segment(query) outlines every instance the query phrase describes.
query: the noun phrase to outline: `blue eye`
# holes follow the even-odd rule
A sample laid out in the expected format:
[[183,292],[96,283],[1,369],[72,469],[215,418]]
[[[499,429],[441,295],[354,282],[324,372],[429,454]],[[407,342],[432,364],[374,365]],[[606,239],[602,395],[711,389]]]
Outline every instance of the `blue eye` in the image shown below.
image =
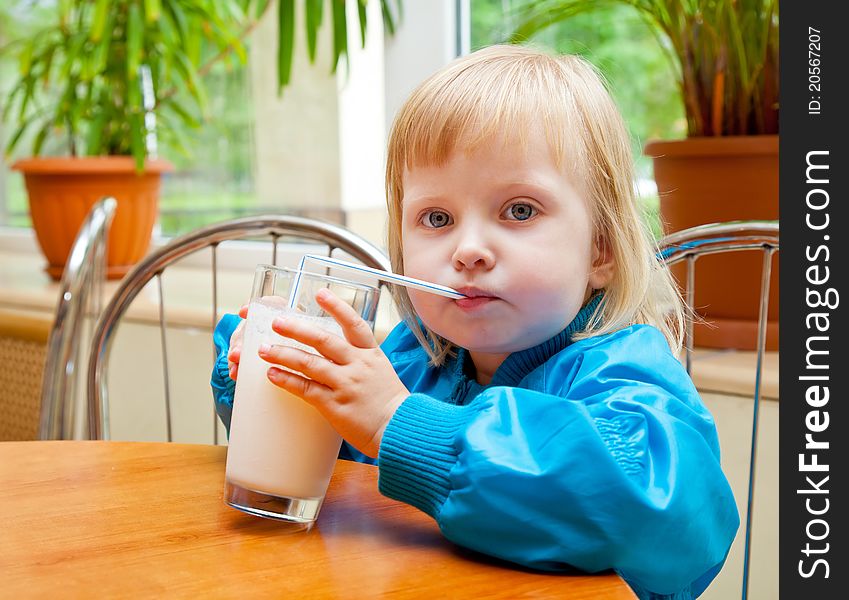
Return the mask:
[[529,219],[537,214],[537,209],[530,204],[526,203],[521,202],[510,205],[504,213],[504,217],[509,220],[524,221]]
[[430,210],[423,215],[421,221],[425,227],[434,228],[441,228],[453,223],[453,219],[447,212],[439,210]]

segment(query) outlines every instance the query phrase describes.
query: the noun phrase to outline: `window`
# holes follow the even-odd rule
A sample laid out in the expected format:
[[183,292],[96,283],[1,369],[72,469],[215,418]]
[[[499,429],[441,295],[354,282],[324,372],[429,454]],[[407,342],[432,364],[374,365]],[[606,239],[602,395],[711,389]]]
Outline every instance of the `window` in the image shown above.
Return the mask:
[[[462,51],[504,41],[516,25],[515,11],[525,0],[404,0],[404,19],[397,34],[384,42],[378,34],[364,66],[352,62],[351,76],[369,80],[366,86],[330,76],[329,64],[308,65],[305,58],[295,65],[295,86],[284,93],[295,108],[278,103],[265,57],[274,52],[252,52],[249,65],[217,64],[207,77],[211,118],[199,129],[182,133],[190,154],[186,156],[160,148],[160,155],[174,163],[176,171],[164,177],[161,203],[160,234],[171,235],[228,217],[282,211],[346,223],[353,207],[382,211],[382,147],[394,112],[415,84]],[[557,51],[579,53],[601,69],[631,131],[640,190],[648,190],[645,201],[651,213],[656,207],[650,161],[642,156],[642,146],[648,139],[684,137],[685,122],[671,66],[650,30],[630,6],[611,6],[580,15],[544,31],[531,42]],[[0,226],[29,227],[29,217],[22,177],[0,165]],[[55,3],[18,0],[0,6],[0,45],[4,27],[33,28],[50,15]],[[255,48],[274,47],[274,23],[269,23],[266,31],[259,27],[251,41]],[[16,65],[0,58],[0,89],[12,84]],[[376,106],[380,115],[347,129],[342,120],[351,121]],[[362,141],[363,131],[373,131],[373,139]],[[1,124],[0,139],[12,134]],[[380,22],[379,11],[369,22]],[[364,154],[373,158],[362,165]]]

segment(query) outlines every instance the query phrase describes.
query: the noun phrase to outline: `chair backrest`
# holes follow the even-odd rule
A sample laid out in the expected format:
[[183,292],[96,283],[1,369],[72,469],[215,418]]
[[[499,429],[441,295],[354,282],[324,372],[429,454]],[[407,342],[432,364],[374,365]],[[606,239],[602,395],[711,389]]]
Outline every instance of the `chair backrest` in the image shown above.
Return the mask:
[[[742,597],[746,598],[748,594],[750,565],[752,520],[755,482],[763,362],[766,342],[772,256],[779,251],[779,221],[737,221],[697,226],[668,235],[659,242],[660,255],[669,266],[684,261],[686,265],[685,281],[681,282],[685,302],[690,310],[696,310],[693,304],[696,286],[696,260],[703,256],[725,252],[758,251],[763,255],[758,312],[758,321],[756,347],[756,365],[754,374],[753,415],[748,475]],[[688,319],[685,335],[685,365],[688,373],[692,373],[693,338],[693,321]]]
[[[338,249],[369,267],[390,270],[389,260],[380,249],[345,228],[319,220],[290,216],[258,216],[231,220],[208,226],[174,239],[148,255],[124,278],[97,322],[91,344],[87,383],[90,436],[94,439],[106,439],[110,437],[108,393],[106,383],[110,351],[114,330],[135,298],[149,282],[156,279],[158,290],[158,323],[164,385],[165,410],[168,442],[173,440],[171,420],[172,413],[165,311],[162,276],[168,266],[189,255],[207,249],[211,251],[211,272],[210,285],[211,309],[208,340],[212,344],[212,332],[220,316],[218,307],[219,283],[218,245],[226,241],[263,237],[271,240],[270,264],[278,264],[278,244],[280,240],[294,238],[303,242],[325,245],[328,255]],[[214,442],[219,442],[214,411],[210,408]],[[250,292],[245,289],[245,301]]]
[[[72,246],[59,286],[60,290],[53,325],[48,338],[46,357],[42,380],[39,439],[74,439],[78,412],[84,406],[78,374],[84,370],[80,362],[80,340],[91,333],[91,327],[102,305],[103,285],[105,277],[107,234],[117,206],[115,198],[105,197],[93,205],[82,225]],[[82,419],[81,437],[85,437],[86,419]],[[89,331],[85,331],[85,323],[89,323]]]
[[53,322],[48,316],[0,308],[0,363],[7,366],[0,371],[0,404],[3,408],[0,417],[0,441],[30,441],[38,439],[41,402],[41,382],[44,370],[47,342]]

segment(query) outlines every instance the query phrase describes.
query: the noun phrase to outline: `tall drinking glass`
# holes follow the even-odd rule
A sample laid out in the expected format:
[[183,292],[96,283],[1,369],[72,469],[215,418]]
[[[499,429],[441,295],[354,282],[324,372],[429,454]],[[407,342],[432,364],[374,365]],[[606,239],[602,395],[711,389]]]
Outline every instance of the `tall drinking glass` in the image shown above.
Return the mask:
[[261,343],[293,346],[312,352],[316,350],[272,332],[271,323],[277,317],[303,319],[341,336],[342,332],[337,322],[316,303],[315,296],[319,289],[326,288],[352,307],[373,328],[379,292],[377,287],[329,276],[258,264],[247,317],[231,422],[224,491],[225,501],[231,506],[254,515],[309,525],[317,519],[341,444],[341,437],[315,408],[300,398],[272,384],[265,376],[270,365],[257,356]]

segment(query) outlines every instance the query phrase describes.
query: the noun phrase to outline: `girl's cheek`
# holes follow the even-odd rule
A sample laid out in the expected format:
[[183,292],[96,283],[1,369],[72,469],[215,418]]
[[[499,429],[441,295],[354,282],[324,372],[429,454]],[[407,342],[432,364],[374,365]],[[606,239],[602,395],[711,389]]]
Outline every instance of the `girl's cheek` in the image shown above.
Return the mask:
[[[444,302],[450,302],[451,301],[425,292],[416,292],[409,290],[410,299],[416,314],[422,321],[426,327],[433,329],[438,326],[440,317],[444,312],[446,307]],[[443,303],[440,305],[440,299]]]
[[434,301],[434,295],[424,292],[413,290],[407,290],[412,304],[416,312],[420,314],[432,310]]

